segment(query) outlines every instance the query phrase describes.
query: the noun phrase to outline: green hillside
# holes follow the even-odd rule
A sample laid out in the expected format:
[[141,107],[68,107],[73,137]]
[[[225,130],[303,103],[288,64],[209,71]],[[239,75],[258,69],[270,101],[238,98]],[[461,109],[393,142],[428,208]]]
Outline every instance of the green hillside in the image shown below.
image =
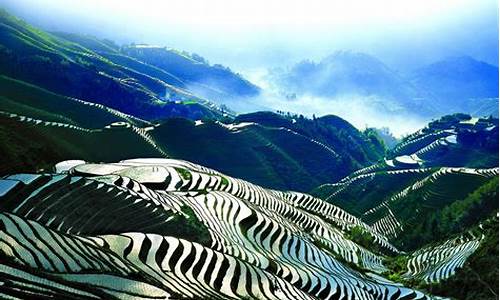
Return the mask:
[[[154,119],[178,116],[193,118],[208,117],[217,117],[221,115],[218,109],[207,105],[207,100],[202,99],[183,89],[183,85],[179,83],[179,88],[171,85],[165,76],[166,72],[154,68],[138,62],[131,58],[115,62],[93,51],[85,46],[35,28],[1,10],[0,15],[0,74],[28,83],[61,95],[104,105],[131,115],[146,119]],[[199,104],[187,106],[181,103],[186,100],[193,100]]]
[[[33,92],[34,97],[23,97],[21,92],[12,93],[19,101],[9,100],[0,105],[4,110],[1,117],[5,144],[1,146],[4,152],[3,174],[11,172],[28,172],[42,168],[46,168],[48,163],[55,163],[60,160],[76,158],[91,161],[111,161],[133,157],[169,157],[193,161],[270,188],[305,191],[333,179],[340,179],[361,164],[353,163],[351,158],[343,159],[337,152],[348,146],[350,140],[345,140],[334,148],[291,130],[280,127],[263,126],[257,123],[223,123],[206,119],[194,122],[184,118],[171,118],[154,125],[109,109],[52,94],[38,88],[4,78],[4,83],[8,84],[12,92],[17,85],[22,91]],[[44,149],[44,155],[38,155],[34,149]],[[51,99],[44,101],[38,99]]]
[[349,166],[349,169],[357,169],[377,161],[382,158],[385,153],[385,148],[383,143],[375,134],[363,133],[358,130],[348,122],[337,116],[331,115],[310,119],[299,116],[292,117],[269,112],[257,112],[247,114],[239,115],[235,118],[235,122],[255,122],[267,127],[283,127],[294,131],[304,136],[315,140],[331,148],[340,156],[342,163]]
[[196,54],[191,54],[164,47],[160,47],[145,45],[130,45],[119,47],[110,41],[102,40],[89,36],[57,32],[53,34],[68,40],[80,44],[117,64],[158,79],[174,87],[185,89],[189,89],[196,94],[208,98],[250,97],[259,94],[259,88],[254,85],[229,69],[220,65],[211,65],[202,57]]
[[[46,120],[38,124],[35,119],[30,121],[25,118],[22,122],[19,117],[11,117],[2,112],[0,116],[0,128],[1,142],[0,147],[2,154],[0,161],[0,174],[6,174],[20,172],[35,172],[41,169],[50,171],[53,165],[59,161],[69,159],[80,159],[96,161],[110,161],[133,157],[157,157],[163,154],[130,128],[98,129],[94,130],[78,127],[63,123],[53,124],[45,124]],[[121,150],[116,151],[117,147]]]
[[170,119],[163,123],[152,132],[153,137],[161,144],[168,148],[168,153],[173,157],[196,162],[267,187],[282,189],[308,190],[316,184],[333,177],[339,178],[338,169],[345,169],[336,153],[313,142],[309,139],[291,132],[276,128],[262,126],[257,124],[231,130],[226,127],[234,124],[224,125],[210,121],[198,126],[185,119]]
[[4,76],[0,76],[0,96],[2,100],[0,103],[0,110],[7,112],[14,113],[48,121],[61,122],[91,128],[101,128],[114,122],[125,121],[138,126],[145,126],[149,124],[148,122],[96,104],[82,101],[56,94],[30,84]]

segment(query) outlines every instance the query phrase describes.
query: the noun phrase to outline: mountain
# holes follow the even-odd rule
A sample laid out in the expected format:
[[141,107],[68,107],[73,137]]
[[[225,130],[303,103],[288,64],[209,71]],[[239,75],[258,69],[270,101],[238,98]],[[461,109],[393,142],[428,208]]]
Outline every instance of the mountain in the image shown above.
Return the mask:
[[162,80],[177,87],[187,89],[204,98],[213,99],[256,96],[261,92],[259,88],[239,75],[234,73],[228,68],[221,65],[210,65],[206,59],[197,54],[190,54],[184,51],[179,51],[165,47],[154,46],[143,44],[136,44],[120,47],[109,41],[102,41],[90,36],[56,32],[55,35],[82,45],[117,64],[122,65]]
[[376,58],[367,54],[348,51],[338,51],[317,62],[307,60],[300,62],[285,70],[281,69],[271,71],[269,78],[275,89],[290,98],[300,97],[305,95],[349,101],[350,98],[364,99],[366,105],[373,108],[381,113],[388,112],[431,118],[459,112],[467,113],[477,116],[487,116],[492,115],[498,117],[498,67],[481,62],[469,57],[453,57],[423,67],[408,74],[398,72],[392,69]]
[[109,162],[134,157],[169,157],[193,161],[270,188],[307,191],[320,184],[346,176],[354,170],[378,161],[385,152],[384,146],[375,136],[360,132],[345,121],[333,116],[312,120],[269,114],[267,120],[260,117],[267,113],[242,115],[235,119],[231,111],[194,95],[193,88],[203,87],[206,91],[238,97],[254,95],[259,92],[258,88],[226,68],[219,66],[210,66],[202,57],[164,48],[135,45],[120,47],[108,40],[100,40],[90,36],[61,33],[46,33],[2,11],[0,15],[0,50],[4,55],[0,56],[0,122],[2,142],[1,174],[47,170],[58,161],[68,159]]
[[[178,78],[166,71],[122,54],[108,41],[97,41],[93,44],[82,38],[82,44],[37,29],[1,10],[0,15],[0,74],[7,77],[30,84],[59,95],[89,102],[101,104],[134,116],[149,120],[178,116],[194,118],[222,116],[226,113],[211,102],[196,95],[189,90],[190,78]],[[225,68],[210,66],[190,60],[191,65],[187,64],[185,57],[178,53],[179,59],[185,63],[180,65],[174,71],[184,68],[210,70],[219,76],[221,89],[223,78],[236,85],[240,82],[245,86],[253,87],[255,93],[258,89]],[[110,53],[109,58],[93,51],[90,46],[102,52],[106,48]]]
[[[443,117],[428,124],[428,126],[417,132],[402,139],[392,150],[388,151],[386,157],[375,164],[358,170],[334,184],[325,184],[315,189],[312,193],[342,207],[353,214],[359,215],[378,205],[387,193],[397,194],[398,189],[400,190],[409,185],[409,180],[417,181],[443,168],[455,169],[466,168],[473,170],[477,168],[486,169],[498,167],[498,119],[489,118],[485,119],[473,118],[467,115],[457,114]],[[372,187],[370,181],[377,177],[382,177],[382,184],[376,180]],[[343,194],[353,188],[353,194]],[[390,178],[394,178],[394,182]]]
[[[456,113],[437,118],[419,131],[395,140],[388,130],[371,128],[361,131],[336,115],[307,118],[299,114],[264,111],[238,115],[202,97],[250,97],[260,90],[227,68],[209,65],[201,56],[163,48],[141,45],[117,46],[113,42],[86,36],[43,32],[1,11],[0,16],[0,236],[0,299],[329,299],[498,299],[499,122],[497,118]],[[370,101],[377,94],[389,111],[413,110],[417,113],[436,113],[447,106],[429,105],[441,96],[420,91],[423,81],[408,81],[377,60],[364,54],[338,53],[318,63],[300,65],[294,84],[306,93],[320,92],[330,96],[354,92]],[[479,90],[463,96],[469,100],[475,92],[489,98],[489,67],[464,60],[464,72],[476,72],[469,87]],[[329,86],[329,78],[335,78],[339,85]]]
[[271,72],[270,79],[282,93],[301,95],[308,94],[313,96],[329,98],[346,97],[353,97],[364,98],[371,97],[369,105],[381,107],[384,111],[395,112],[407,112],[418,109],[424,114],[430,115],[434,112],[432,106],[424,106],[419,103],[420,91],[402,76],[374,57],[367,54],[348,51],[338,51],[316,63],[311,61],[302,61],[285,70],[277,70]]
[[[217,84],[218,90],[233,97],[251,96],[258,92],[257,88],[226,68],[208,65],[201,57],[163,48],[135,45],[119,47],[112,42],[87,36],[61,33],[45,33],[3,12],[0,16],[0,51],[7,55],[0,57],[3,62],[0,67],[0,121],[3,141],[2,174],[45,169],[60,160],[75,158],[91,161],[113,161],[134,157],[171,157],[193,161],[270,188],[308,191],[318,185],[347,176],[350,172],[378,161],[386,153],[383,144],[375,135],[360,132],[347,122],[335,116],[325,116],[314,120],[270,113],[257,113],[238,116],[235,120],[230,112],[194,95],[193,86],[204,86],[206,92]],[[201,83],[205,79],[215,84]],[[113,147],[118,147],[124,151],[115,151]],[[167,119],[178,116],[185,119]],[[222,89],[222,81],[228,83]]]
[[401,87],[403,80],[393,71],[376,58],[367,54],[347,51],[338,51],[323,59],[317,63],[305,60],[293,65],[283,78],[279,78],[283,83],[288,85],[292,88],[294,92],[302,91],[304,93],[308,92],[320,96],[328,96],[332,97],[341,94],[358,93],[362,95],[368,95],[375,94],[383,96],[398,97],[407,96],[408,91],[402,91]]
[[463,56],[459,57],[453,57],[440,61],[434,63],[414,71],[411,75],[410,79],[412,83],[431,96],[437,99],[437,103],[440,107],[440,111],[446,113],[457,112],[457,109],[463,112],[484,116],[492,115],[498,117],[499,73],[498,67],[474,59],[468,56]]
[[340,117],[333,115],[326,115],[321,117],[310,119],[300,116],[289,116],[268,112],[258,112],[248,114],[238,115],[233,122],[253,122],[268,127],[285,128],[323,144],[334,150],[345,163],[350,166],[349,169],[356,169],[371,162],[379,160],[385,153],[385,146],[378,136],[367,132],[361,132],[348,122]]
[[239,75],[234,73],[228,68],[217,64],[212,66],[208,65],[205,59],[198,55],[194,55],[188,56],[170,49],[158,47],[153,47],[145,45],[134,45],[121,49],[124,53],[141,61],[160,68],[169,72],[185,81],[189,88],[205,97],[210,98],[220,97],[224,98],[233,97],[250,97],[259,95],[260,89]]

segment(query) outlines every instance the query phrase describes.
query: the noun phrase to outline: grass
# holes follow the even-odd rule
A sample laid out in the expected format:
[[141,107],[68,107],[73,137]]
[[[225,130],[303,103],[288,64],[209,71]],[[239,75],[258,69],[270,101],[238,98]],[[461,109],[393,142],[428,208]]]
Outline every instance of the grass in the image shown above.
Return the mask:
[[175,169],[182,178],[186,180],[191,180],[192,176],[190,172],[186,169],[178,167],[175,168]]
[[211,247],[211,239],[210,234],[206,226],[199,220],[194,212],[191,208],[187,206],[183,206],[181,209],[186,216],[178,214],[163,227],[162,235],[173,236],[182,238],[192,242],[196,242],[201,244],[207,247]]
[[389,280],[406,284],[406,280],[401,276],[407,272],[407,264],[408,258],[404,255],[398,255],[393,257],[385,257],[384,264],[388,270],[382,274],[389,279]]
[[229,182],[227,178],[223,176],[221,176],[221,184],[224,186],[228,186],[229,184]]

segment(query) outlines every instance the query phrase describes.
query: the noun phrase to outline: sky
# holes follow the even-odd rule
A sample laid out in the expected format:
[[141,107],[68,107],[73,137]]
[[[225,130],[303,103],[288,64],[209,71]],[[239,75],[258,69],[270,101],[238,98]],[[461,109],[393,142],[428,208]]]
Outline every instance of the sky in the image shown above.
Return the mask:
[[221,63],[243,73],[261,68],[288,65],[303,59],[318,60],[337,50],[353,50],[374,55],[397,70],[407,71],[448,56],[468,55],[498,66],[498,2],[494,0],[291,0],[254,0],[250,1],[230,0],[143,0],[139,1],[111,0],[0,0],[0,6],[31,23],[47,30],[77,32],[114,40],[120,44],[133,42],[161,45],[197,53],[207,58],[213,63]]

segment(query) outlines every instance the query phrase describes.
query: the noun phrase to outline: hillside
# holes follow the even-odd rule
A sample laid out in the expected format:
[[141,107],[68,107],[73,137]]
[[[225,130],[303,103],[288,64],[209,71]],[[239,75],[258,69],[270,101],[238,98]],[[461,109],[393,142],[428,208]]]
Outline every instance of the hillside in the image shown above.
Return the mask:
[[204,98],[215,99],[234,97],[251,97],[259,94],[260,89],[239,75],[234,73],[228,68],[221,65],[210,65],[204,58],[197,54],[191,54],[168,48],[141,44],[120,47],[109,41],[102,41],[90,36],[84,36],[57,32],[56,35],[81,45],[92,50],[115,63],[159,79],[178,88],[187,89]]
[[26,115],[46,121],[59,122],[91,128],[100,128],[115,122],[128,122],[137,126],[145,126],[152,125],[148,122],[106,107],[105,106],[68,97],[53,93],[33,85],[1,75],[0,76],[0,110],[17,114]]
[[[377,273],[384,270],[380,256],[345,238],[345,230],[354,226],[368,226],[331,205],[321,208],[341,215],[333,225],[314,215],[321,212],[309,206],[318,200],[303,194],[272,191],[221,174],[210,169],[182,161],[154,159],[136,159],[108,165],[80,164],[68,169],[70,174],[37,175],[21,174],[1,179],[2,194],[1,233],[10,239],[0,241],[3,249],[23,249],[38,256],[21,255],[16,251],[3,251],[1,278],[6,283],[0,287],[1,294],[22,297],[34,292],[40,295],[73,298],[107,297],[122,298],[131,295],[143,298],[154,297],[166,299],[179,296],[197,299],[260,298],[271,299],[370,298],[374,295],[386,296],[392,299],[424,299],[425,295],[376,276],[369,276],[359,272],[359,266]],[[183,221],[197,233],[197,240],[176,230]],[[382,247],[391,247],[380,235],[372,234]],[[106,219],[111,211],[115,216],[113,223],[97,221]],[[76,196],[84,191],[90,197],[84,198]],[[21,288],[25,282],[30,285],[30,290]],[[199,233],[205,231],[206,235],[201,241]],[[59,202],[60,196],[69,200]],[[91,204],[89,199],[100,199]],[[79,204],[73,208],[71,202]]]
[[474,173],[476,168],[487,169],[498,167],[498,119],[485,119],[473,118],[467,115],[458,114],[443,117],[430,123],[426,128],[404,138],[398,145],[388,152],[386,158],[377,163],[356,171],[336,183],[330,183],[319,186],[314,190],[313,194],[334,203],[359,216],[380,204],[383,199],[387,199],[422,179],[425,183],[430,178],[434,178],[443,172],[443,174],[458,172],[462,170],[471,170],[464,173]]
[[[197,96],[187,89],[188,85],[183,83],[182,79],[177,79],[165,71],[143,63],[126,56],[116,62],[87,47],[87,43],[80,44],[40,30],[0,10],[0,74],[60,95],[107,106],[137,117],[149,120],[178,116],[191,118],[214,117],[221,117],[224,112],[207,100]],[[120,54],[113,52],[112,46],[107,46],[114,56]]]
[[309,119],[301,116],[291,117],[269,112],[257,112],[237,116],[234,122],[253,122],[268,127],[285,128],[317,141],[333,149],[341,158],[345,164],[350,165],[349,169],[357,169],[380,159],[386,152],[385,146],[378,136],[369,132],[361,132],[348,122],[338,116],[332,115],[328,115],[317,118]]
[[184,54],[165,48],[143,45],[133,45],[121,49],[123,53],[140,61],[157,67],[161,69],[166,70],[175,76],[184,80],[187,86],[196,93],[208,98],[250,97],[259,95],[260,89],[239,75],[234,73],[228,68],[221,65],[209,65],[203,58],[198,55],[194,55],[188,56]]
[[[431,123],[425,128],[416,133],[406,137],[390,152],[384,161],[359,170],[335,183],[322,185],[313,190],[312,194],[344,209],[369,225],[372,230],[385,236],[397,248],[410,254],[387,259],[389,271],[385,273],[389,278],[439,295],[455,297],[462,299],[493,299],[498,290],[498,269],[484,266],[485,262],[498,261],[498,252],[495,248],[498,230],[498,119],[480,119],[461,114],[444,117]],[[482,287],[478,289],[475,280],[482,281]],[[473,254],[481,249],[482,256]],[[462,286],[469,286],[471,290],[465,290]],[[456,267],[465,265],[464,269]],[[471,254],[470,261],[466,259]]]
[[[16,101],[6,101],[3,105],[7,111],[0,112],[0,123],[3,142],[0,148],[4,154],[0,160],[2,174],[17,172],[31,172],[44,169],[60,160],[77,158],[82,160],[107,162],[132,157],[167,157],[183,159],[202,164],[264,186],[277,189],[306,191],[332,179],[339,179],[356,169],[378,160],[383,154],[383,146],[349,125],[352,131],[333,126],[322,128],[324,135],[317,135],[320,140],[316,140],[314,132],[298,132],[281,126],[254,122],[239,122],[223,123],[211,120],[198,120],[194,122],[187,119],[175,118],[154,124],[117,112],[106,107],[51,95],[51,101],[39,101],[32,103],[29,97]],[[308,128],[314,128],[313,120],[301,120]],[[67,107],[68,113],[64,115],[53,113]],[[321,137],[335,137],[322,141]]]

